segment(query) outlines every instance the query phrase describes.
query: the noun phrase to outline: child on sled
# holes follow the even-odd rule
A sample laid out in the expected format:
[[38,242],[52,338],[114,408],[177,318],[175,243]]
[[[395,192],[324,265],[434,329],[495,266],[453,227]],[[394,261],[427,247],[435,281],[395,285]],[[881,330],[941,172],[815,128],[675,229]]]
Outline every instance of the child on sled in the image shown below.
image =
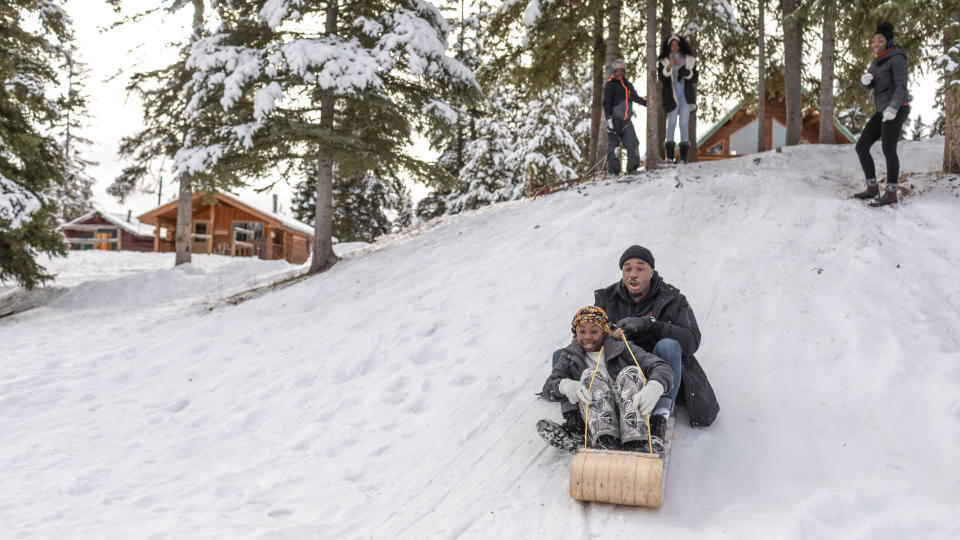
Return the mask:
[[586,439],[591,447],[642,452],[662,452],[666,421],[665,417],[652,416],[648,425],[647,418],[662,395],[669,391],[673,383],[673,371],[665,361],[626,341],[619,329],[612,332],[606,313],[597,306],[586,306],[577,312],[572,322],[573,341],[561,353],[544,385],[542,396],[551,401],[563,401],[561,408],[565,421],[562,426],[543,419],[538,424],[538,432],[553,445],[574,453],[585,444],[584,417],[587,421]]

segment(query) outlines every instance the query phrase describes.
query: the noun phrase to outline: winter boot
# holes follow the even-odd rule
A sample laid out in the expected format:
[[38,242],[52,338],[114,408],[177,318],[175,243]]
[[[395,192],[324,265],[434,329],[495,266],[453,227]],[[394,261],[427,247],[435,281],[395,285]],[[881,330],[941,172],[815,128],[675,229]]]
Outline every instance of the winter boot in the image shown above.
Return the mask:
[[869,203],[869,207],[879,207],[894,204],[898,202],[897,195],[897,184],[892,184],[888,183],[885,187],[884,193],[879,197]]
[[675,141],[665,141],[665,150],[666,160],[671,163],[675,162],[674,161],[675,147]]
[[879,195],[878,182],[874,179],[867,179],[866,181],[867,187],[864,191],[853,194],[852,197],[865,200],[867,199],[871,199]]
[[680,163],[687,163],[688,152],[690,147],[690,142],[681,142],[679,146],[679,157]]
[[546,419],[543,419],[537,422],[537,431],[540,436],[552,446],[571,453],[576,453],[583,447],[583,436],[581,431],[579,438],[571,436],[562,425]]
[[653,448],[653,452],[663,454],[665,446],[665,439],[667,423],[667,418],[663,415],[655,414],[650,416],[650,435]]
[[616,437],[609,435],[605,435],[598,437],[597,441],[594,445],[595,448],[609,450],[622,450],[623,448],[620,442]]
[[585,424],[578,410],[564,412],[564,417],[565,421],[562,428],[574,437],[580,437],[582,438],[585,431]]

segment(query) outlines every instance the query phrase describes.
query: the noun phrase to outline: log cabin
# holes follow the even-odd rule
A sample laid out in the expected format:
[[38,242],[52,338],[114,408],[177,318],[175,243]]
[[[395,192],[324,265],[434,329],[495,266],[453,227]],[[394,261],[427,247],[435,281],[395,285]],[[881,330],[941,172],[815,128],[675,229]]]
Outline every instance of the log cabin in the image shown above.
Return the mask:
[[[697,159],[703,161],[724,159],[758,152],[757,140],[758,133],[757,110],[747,110],[745,101],[741,101],[697,140]],[[765,140],[764,149],[768,150],[785,145],[786,131],[786,105],[783,98],[773,97],[768,93],[765,108]],[[804,110],[801,140],[806,143],[819,143],[820,116],[818,109],[811,107]],[[850,144],[856,142],[856,137],[846,128],[835,119],[834,124],[834,136],[837,144]]]
[[126,216],[120,213],[108,212],[96,209],[68,223],[64,224],[60,228],[72,250],[149,251],[154,251],[154,228],[141,223],[128,212]]
[[[260,209],[230,194],[221,192],[212,195],[202,192],[198,192],[193,195],[191,229],[191,252],[237,256],[254,256],[264,259],[283,259],[295,264],[301,264],[309,258],[313,237],[313,227],[286,216]],[[154,226],[153,250],[160,252],[174,251],[178,201],[174,200],[138,216],[139,221]]]

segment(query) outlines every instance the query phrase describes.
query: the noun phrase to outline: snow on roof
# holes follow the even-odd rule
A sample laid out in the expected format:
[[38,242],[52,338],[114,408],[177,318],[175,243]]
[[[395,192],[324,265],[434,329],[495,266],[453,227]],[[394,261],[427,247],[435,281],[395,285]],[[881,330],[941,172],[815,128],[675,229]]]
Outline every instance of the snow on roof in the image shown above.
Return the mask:
[[249,207],[278,221],[290,228],[311,236],[314,234],[314,227],[310,226],[290,217],[268,211],[246,201],[241,200],[236,196],[221,190],[218,194],[222,195],[242,205]]
[[61,228],[68,228],[70,225],[79,224],[95,215],[99,215],[117,226],[136,236],[147,236],[152,237],[154,234],[154,227],[150,225],[142,223],[131,215],[127,222],[127,216],[122,213],[112,212],[108,212],[95,208],[94,210],[72,221],[61,226]]

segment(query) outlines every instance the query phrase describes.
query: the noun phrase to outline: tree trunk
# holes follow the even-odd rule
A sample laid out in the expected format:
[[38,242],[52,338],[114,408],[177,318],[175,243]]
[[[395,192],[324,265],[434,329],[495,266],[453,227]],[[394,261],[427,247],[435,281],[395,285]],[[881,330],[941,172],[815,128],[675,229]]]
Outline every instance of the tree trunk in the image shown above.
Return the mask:
[[612,70],[612,65],[614,61],[620,58],[620,49],[619,44],[620,38],[621,16],[621,0],[609,0],[609,4],[608,13],[609,17],[608,28],[608,34],[606,42],[605,67],[605,80],[613,75]]
[[179,194],[177,212],[177,218],[175,238],[175,248],[176,252],[175,265],[178,265],[192,262],[192,201],[193,197],[192,186],[192,179],[191,174],[187,173],[181,175],[179,179]]
[[[664,41],[673,34],[672,25],[672,16],[673,0],[663,0],[663,4],[661,26],[661,42]],[[659,146],[659,150],[661,158],[665,158],[665,149],[664,144],[666,136],[666,114],[663,110],[663,106],[658,109],[658,123],[657,121],[658,135],[657,139]]]
[[646,0],[646,68],[647,86],[646,131],[646,170],[654,170],[660,166],[660,157],[658,131],[658,110],[661,109],[659,94],[659,82],[657,76],[657,29],[656,25],[657,13],[657,0]]
[[766,150],[766,117],[765,111],[766,99],[766,90],[765,77],[766,73],[765,42],[765,20],[764,9],[766,0],[759,0],[759,14],[758,18],[759,40],[758,95],[758,110],[757,114],[758,126],[758,137],[757,146],[758,152],[762,152]]
[[782,10],[784,34],[785,86],[786,110],[786,146],[796,145],[800,143],[802,132],[802,97],[801,84],[802,62],[802,44],[800,30],[800,23],[795,14],[797,10],[797,0],[782,0]]
[[[192,216],[193,212],[192,203],[193,198],[192,183],[192,176],[189,172],[179,176],[179,193],[177,211],[177,219],[175,235],[175,266],[192,262],[192,237],[193,231]],[[191,41],[195,42],[203,36],[204,6],[203,0],[192,0],[194,11],[193,16]],[[208,230],[208,234],[214,234],[214,230]],[[184,134],[186,131],[186,126],[184,126]]]
[[826,0],[824,5],[823,42],[821,61],[821,82],[819,144],[836,144],[834,129],[834,77],[835,55],[835,23],[836,7],[835,0]]
[[[951,84],[951,82],[960,79],[960,67],[950,72],[945,78],[944,99],[945,131],[943,169],[945,173],[960,173],[960,84]],[[955,23],[946,27],[944,34],[944,54],[950,55],[949,51],[952,45],[956,44],[960,38],[960,31]],[[955,21],[960,20],[960,8],[953,11],[949,20]]]
[[[333,160],[322,150],[318,155],[315,220],[312,259],[309,273],[315,273],[323,271],[331,267],[338,260],[332,249],[332,202]],[[332,131],[334,125],[335,101],[335,96],[327,91],[321,99],[321,107],[320,128]],[[332,1],[328,3],[325,31],[328,36],[335,35],[337,30],[338,6],[338,1]]]
[[[687,161],[691,163],[698,161],[697,134],[697,109],[700,107],[695,107],[690,112],[688,123],[688,133],[690,146]],[[688,41],[692,52],[696,56],[698,48],[698,42],[696,36],[692,34]]]
[[605,131],[603,124],[603,107],[602,103],[604,87],[603,68],[604,55],[603,22],[602,2],[598,2],[598,7],[594,13],[593,42],[593,67],[592,76],[593,82],[591,112],[591,125],[588,164],[588,170],[592,170],[605,155],[606,142]]

